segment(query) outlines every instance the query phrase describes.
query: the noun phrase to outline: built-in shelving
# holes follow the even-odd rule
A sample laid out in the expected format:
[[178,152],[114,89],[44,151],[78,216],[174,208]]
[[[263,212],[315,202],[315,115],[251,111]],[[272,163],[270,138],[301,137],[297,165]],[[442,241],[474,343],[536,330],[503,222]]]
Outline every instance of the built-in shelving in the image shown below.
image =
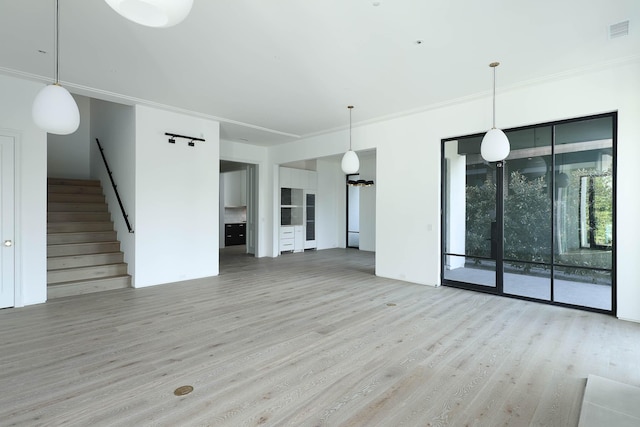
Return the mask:
[[317,175],[315,171],[286,168],[280,167],[280,227],[279,246],[280,252],[300,252],[306,249],[316,249],[315,235],[316,231],[315,222]]

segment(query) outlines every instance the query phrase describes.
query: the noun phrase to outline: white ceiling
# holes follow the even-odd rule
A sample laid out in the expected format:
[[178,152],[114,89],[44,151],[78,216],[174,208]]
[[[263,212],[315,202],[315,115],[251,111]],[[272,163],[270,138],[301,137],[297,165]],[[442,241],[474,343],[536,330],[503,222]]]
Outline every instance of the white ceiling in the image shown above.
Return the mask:
[[[258,145],[281,143],[349,126],[347,105],[354,105],[353,124],[414,112],[466,97],[489,93],[493,81],[489,62],[498,61],[498,89],[603,64],[637,58],[640,53],[640,0],[379,0],[195,0],[191,14],[181,24],[164,30],[135,25],[118,15],[102,0],[60,0],[60,80],[71,92],[126,103],[142,102],[191,112],[221,120],[221,138]],[[0,0],[0,72],[48,82],[53,78],[54,0]],[[608,35],[609,25],[630,20],[630,35],[611,40]]]

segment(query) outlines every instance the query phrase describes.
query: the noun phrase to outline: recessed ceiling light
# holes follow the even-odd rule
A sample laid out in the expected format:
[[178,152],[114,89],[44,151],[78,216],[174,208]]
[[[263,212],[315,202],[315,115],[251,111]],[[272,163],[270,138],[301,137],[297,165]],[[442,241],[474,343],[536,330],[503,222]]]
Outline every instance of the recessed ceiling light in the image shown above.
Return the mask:
[[377,1],[373,1],[375,2],[372,2],[372,5],[375,7],[379,6],[381,3]]

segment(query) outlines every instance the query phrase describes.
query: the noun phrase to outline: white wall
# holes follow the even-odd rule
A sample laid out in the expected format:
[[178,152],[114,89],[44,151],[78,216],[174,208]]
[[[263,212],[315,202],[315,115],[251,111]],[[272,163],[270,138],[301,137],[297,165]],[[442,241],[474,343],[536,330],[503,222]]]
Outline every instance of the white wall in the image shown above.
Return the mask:
[[224,190],[225,182],[225,177],[222,172],[219,176],[219,195],[218,199],[219,229],[219,249],[224,248],[225,246],[225,233],[224,210],[225,212],[224,202],[225,188]]
[[74,133],[67,135],[61,135],[49,134],[47,144],[48,149],[47,164],[47,177],[81,179],[90,179],[90,149],[91,145],[90,134],[90,99],[86,97],[78,95],[73,95],[79,109],[80,115],[80,124],[78,129]]
[[15,303],[17,307],[45,302],[47,298],[46,279],[46,211],[47,189],[46,185],[47,173],[47,134],[36,127],[31,118],[31,108],[33,100],[39,91],[45,85],[0,75],[0,133],[12,135],[15,139],[15,231],[14,235],[15,265]]
[[[204,119],[142,106],[136,106],[136,166],[135,170],[136,200],[135,206],[136,220],[135,238],[136,287],[141,287],[217,275],[219,271],[218,255],[219,231],[219,122]],[[168,143],[165,132],[204,138],[207,142],[196,142],[195,147],[189,147],[186,140],[178,139],[175,144]]]
[[135,187],[136,154],[135,145],[135,107],[94,99],[90,100],[90,153],[90,174],[92,178],[100,180],[105,194],[114,226],[128,265],[128,272],[132,277],[132,285],[136,287],[135,250],[135,234],[129,232],[108,174],[96,142],[96,137],[100,142],[103,149],[124,207],[135,233],[136,222],[135,201],[136,196]]
[[333,158],[328,158],[318,159],[317,164],[317,184],[316,207],[316,241],[318,250],[341,247],[346,247],[346,193],[345,176],[341,169],[340,158],[337,157]]
[[[361,179],[374,181],[374,186],[366,187],[360,187],[360,207],[359,211],[360,217],[360,234],[359,249],[366,251],[376,251],[376,238],[375,234],[376,216],[376,189],[375,182],[377,181],[376,176],[376,158],[375,153],[366,153],[360,156],[360,167],[359,171]],[[398,207],[397,212],[399,222],[401,222],[405,211],[411,209],[411,205],[404,207]]]

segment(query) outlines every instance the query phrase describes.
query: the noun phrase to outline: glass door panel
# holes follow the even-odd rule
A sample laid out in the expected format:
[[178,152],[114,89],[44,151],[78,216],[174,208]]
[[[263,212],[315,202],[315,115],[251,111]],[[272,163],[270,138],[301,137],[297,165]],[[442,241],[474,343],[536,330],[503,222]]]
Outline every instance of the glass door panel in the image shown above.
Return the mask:
[[603,117],[574,123],[561,124],[556,127],[555,186],[554,296],[556,301],[571,304],[607,310],[612,310],[613,228],[614,213],[613,208],[613,117]]
[[444,279],[467,283],[483,287],[496,288],[497,229],[496,214],[496,167],[479,161],[479,140],[468,139],[463,141],[446,141],[445,146],[445,171],[446,179],[444,195],[445,247],[444,270]]
[[504,163],[504,190],[503,198],[504,208],[503,212],[504,222],[504,293],[532,298],[547,300],[551,300],[551,279],[552,237],[551,229],[552,223],[551,173],[552,167],[551,144],[551,127],[547,126],[507,133],[512,147],[509,156]]

